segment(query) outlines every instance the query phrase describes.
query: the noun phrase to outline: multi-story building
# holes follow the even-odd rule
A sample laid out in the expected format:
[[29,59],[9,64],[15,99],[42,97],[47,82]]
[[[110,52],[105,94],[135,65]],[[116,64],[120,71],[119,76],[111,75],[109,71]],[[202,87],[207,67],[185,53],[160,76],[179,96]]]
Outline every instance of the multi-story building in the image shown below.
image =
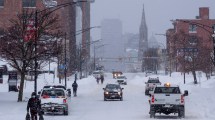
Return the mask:
[[102,44],[106,45],[98,50],[96,51],[101,52],[97,54],[97,58],[98,57],[102,58],[102,64],[107,71],[118,70],[124,71],[126,69],[122,68],[124,67],[124,62],[123,64],[122,60],[124,56],[124,44],[125,44],[122,38],[122,24],[121,20],[117,19],[104,19],[101,24],[102,28],[101,27],[101,32]]
[[[6,28],[10,26],[10,19],[13,19],[17,17],[16,15],[22,13],[22,10],[25,9],[31,10],[33,11],[38,10],[38,11],[46,9],[46,7],[59,5],[62,4],[70,2],[74,2],[70,0],[0,0],[0,27],[2,28]],[[68,64],[69,71],[71,71],[73,67],[74,69],[75,61],[74,63],[75,58],[74,53],[76,49],[76,47],[75,42],[76,44],[75,33],[76,29],[75,22],[75,7],[73,6],[69,6],[62,8],[55,11],[53,13],[58,15],[60,20],[59,24],[61,27],[61,31],[66,33],[67,35],[67,41],[69,41],[65,43],[69,43],[67,46],[68,51],[69,51],[67,54],[68,58],[66,59],[69,59],[67,64]],[[49,10],[53,10],[56,8],[54,7]]]
[[[197,52],[193,55],[195,56],[195,54],[200,54],[201,50],[202,51],[208,50],[213,51],[213,42],[212,37],[211,37],[214,32],[214,30],[213,26],[215,26],[215,19],[210,19],[209,16],[209,8],[207,7],[200,7],[199,10],[199,15],[194,19],[179,19],[173,20],[174,29],[168,29],[166,33],[167,39],[167,47],[169,58],[169,69],[173,70],[173,66],[176,70],[182,70],[182,64],[179,60],[180,55],[184,55],[184,59],[187,59],[191,62],[193,62],[191,57],[190,59],[188,55],[191,52]],[[206,57],[210,56],[211,52],[208,52]],[[198,46],[202,45],[201,46],[201,47]]]
[[123,39],[125,42],[125,58],[126,72],[140,72],[140,66],[141,66],[138,61],[138,56],[139,40],[139,34],[127,33],[123,35]]

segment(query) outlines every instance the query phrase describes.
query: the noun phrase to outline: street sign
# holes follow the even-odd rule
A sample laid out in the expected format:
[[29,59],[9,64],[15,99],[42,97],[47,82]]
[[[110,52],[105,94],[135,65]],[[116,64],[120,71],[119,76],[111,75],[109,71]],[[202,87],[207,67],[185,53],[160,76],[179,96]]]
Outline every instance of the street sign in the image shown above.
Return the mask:
[[198,77],[202,77],[202,74],[199,70],[198,75]]
[[25,42],[29,42],[29,41],[34,39],[35,33],[34,23],[35,25],[34,20],[35,19],[29,19],[27,24],[26,27],[26,32],[24,36],[24,40]]

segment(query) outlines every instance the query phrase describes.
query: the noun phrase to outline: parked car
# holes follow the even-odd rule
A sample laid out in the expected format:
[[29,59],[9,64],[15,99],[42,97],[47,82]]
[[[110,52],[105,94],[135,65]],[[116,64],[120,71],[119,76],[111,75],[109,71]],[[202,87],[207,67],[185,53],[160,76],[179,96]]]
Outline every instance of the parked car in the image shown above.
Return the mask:
[[160,83],[158,76],[157,78],[149,78],[147,82],[145,82],[146,86],[145,87],[145,95],[150,95],[152,93],[153,89],[156,85],[161,85],[161,81]]
[[49,87],[45,88],[47,87],[43,88],[41,92],[37,93],[39,94],[39,98],[41,101],[41,106],[42,110],[44,113],[45,114],[59,114],[68,115],[68,101],[69,101],[66,90],[63,88],[56,88],[52,87],[48,88]]
[[120,88],[122,87],[118,84],[107,84],[105,88],[103,88],[104,92],[104,101],[106,101],[110,99],[119,99],[121,102],[123,99],[123,91],[121,91],[125,88]]
[[43,87],[43,89],[46,88],[61,88],[65,90],[67,94],[65,95],[71,96],[71,89],[65,89],[67,88],[63,85],[47,85]]
[[121,75],[120,77],[119,75],[116,79],[118,84],[128,85],[127,84],[127,80],[126,76]]

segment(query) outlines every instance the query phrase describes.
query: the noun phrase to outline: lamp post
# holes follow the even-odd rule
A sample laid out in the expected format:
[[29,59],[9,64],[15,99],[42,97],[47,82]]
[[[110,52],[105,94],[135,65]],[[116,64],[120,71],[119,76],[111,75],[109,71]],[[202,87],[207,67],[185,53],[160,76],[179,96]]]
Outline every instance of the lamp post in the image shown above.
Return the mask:
[[95,50],[104,46],[108,44],[101,44],[103,45],[95,46],[94,44],[94,70],[96,70],[96,54]]
[[82,79],[82,64],[85,59],[82,55],[83,55],[83,53],[82,49],[86,49],[88,45],[95,44],[93,43],[99,42],[103,39],[99,39],[88,43],[87,42],[85,48],[83,48],[81,42],[79,45],[79,67],[80,75],[80,79]]
[[[37,56],[38,58],[37,53],[37,42],[39,37],[38,34],[38,14],[47,10],[51,10],[50,11],[46,13],[43,17],[47,16],[51,14],[55,11],[63,7],[68,7],[66,6],[74,5],[78,3],[85,2],[89,2],[87,1],[78,1],[76,2],[70,2],[66,3],[51,7],[49,7],[40,11],[36,10],[35,13],[35,20],[34,24],[35,28],[35,36],[34,45],[35,49],[34,53],[35,51],[34,56],[35,54],[34,63],[35,63],[34,68],[34,75],[35,73],[34,82],[34,92],[37,93],[37,69],[38,67]],[[65,84],[66,86],[66,83]]]
[[65,56],[64,61],[65,59],[64,64],[64,71],[65,85],[66,89],[67,87],[67,79],[66,81],[67,75],[67,62],[66,64],[67,60],[67,57],[66,48],[67,50],[66,46],[66,42],[67,34],[65,32],[65,37],[64,50],[65,55],[64,58]]

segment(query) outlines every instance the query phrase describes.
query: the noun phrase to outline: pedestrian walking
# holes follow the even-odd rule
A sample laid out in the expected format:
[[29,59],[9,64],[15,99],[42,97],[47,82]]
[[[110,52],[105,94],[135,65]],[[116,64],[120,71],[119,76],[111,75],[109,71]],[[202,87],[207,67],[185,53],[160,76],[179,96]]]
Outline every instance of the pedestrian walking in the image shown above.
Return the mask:
[[101,79],[100,77],[101,81],[101,84],[103,84],[104,80],[104,75],[101,75]]
[[27,113],[26,119],[30,118],[28,117],[27,116],[29,115],[29,111],[30,109],[31,120],[37,120],[37,115],[41,116],[39,118],[39,120],[43,120],[43,118],[41,110],[41,102],[37,97],[35,92],[34,91],[31,95],[31,97],[28,101],[27,108]]
[[76,79],[72,85],[73,89],[73,94],[75,98],[77,95],[77,91],[78,85],[76,81]]

